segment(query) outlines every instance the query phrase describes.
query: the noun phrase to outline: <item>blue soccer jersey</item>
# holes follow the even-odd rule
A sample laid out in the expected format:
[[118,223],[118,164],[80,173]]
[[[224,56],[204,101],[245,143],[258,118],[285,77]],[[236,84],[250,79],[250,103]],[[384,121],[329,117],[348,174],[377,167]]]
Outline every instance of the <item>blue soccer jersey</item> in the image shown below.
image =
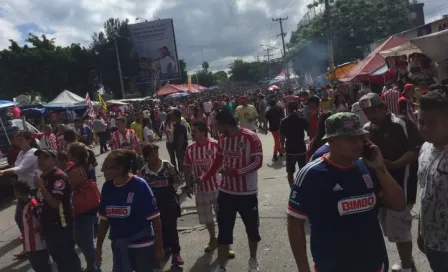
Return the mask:
[[362,160],[357,160],[352,167],[344,168],[334,164],[323,156],[307,164],[299,173],[292,187],[287,213],[291,216],[301,219],[309,219],[311,230],[311,250],[317,271],[322,272],[338,271],[351,272],[375,272],[380,271],[385,262],[385,245],[381,228],[378,220],[377,197],[379,190],[379,184],[377,178],[370,173]]
[[[103,186],[101,194],[101,199],[98,214],[100,218],[109,222],[110,228],[110,236],[111,240],[118,238],[129,238],[145,230],[149,230],[148,234],[153,232],[151,220],[160,215],[156,204],[156,200],[151,190],[145,180],[134,175],[128,182],[121,186],[117,186],[111,181],[106,181]],[[154,244],[154,234],[147,237],[133,241],[129,247],[142,247]]]

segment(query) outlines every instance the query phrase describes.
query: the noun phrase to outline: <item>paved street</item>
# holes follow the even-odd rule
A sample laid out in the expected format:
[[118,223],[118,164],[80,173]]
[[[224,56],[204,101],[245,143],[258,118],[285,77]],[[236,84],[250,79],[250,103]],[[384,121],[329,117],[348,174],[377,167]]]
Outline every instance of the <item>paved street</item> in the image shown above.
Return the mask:
[[[273,147],[273,140],[270,134],[266,135],[259,135],[263,143],[265,158],[263,166],[259,171],[259,191],[260,229],[262,240],[259,245],[259,256],[260,270],[266,272],[288,272],[297,271],[290,249],[286,229],[286,217],[285,210],[289,193],[284,165],[282,160],[274,164],[270,161]],[[196,214],[194,214],[194,200],[185,199],[182,204],[184,215],[179,221],[182,250],[182,256],[185,260],[184,271],[191,271],[195,272],[208,271],[211,264],[215,265],[216,255],[203,254],[203,249],[208,241],[208,233],[197,222]],[[13,253],[20,250],[20,245],[17,239],[19,232],[15,225],[13,217],[14,211],[14,202],[0,212],[1,219],[0,224],[0,272],[7,272],[16,271],[25,272],[31,270],[28,261],[13,261]],[[235,240],[234,248],[237,255],[235,259],[229,262],[227,271],[247,271],[248,249],[245,231],[241,220],[237,220],[234,234]],[[418,270],[422,272],[430,271],[426,258],[420,253],[415,244],[414,256]],[[104,247],[104,258],[103,272],[111,272],[111,257],[110,246],[108,242]],[[388,243],[389,258],[391,263],[398,262],[398,256],[395,245]],[[169,159],[164,142],[160,142],[160,154],[162,159]],[[105,181],[98,167],[97,175],[100,185]],[[417,221],[414,219],[414,242],[416,239]],[[101,155],[98,159],[100,166],[105,156]],[[170,271],[170,266],[166,265],[163,271]]]

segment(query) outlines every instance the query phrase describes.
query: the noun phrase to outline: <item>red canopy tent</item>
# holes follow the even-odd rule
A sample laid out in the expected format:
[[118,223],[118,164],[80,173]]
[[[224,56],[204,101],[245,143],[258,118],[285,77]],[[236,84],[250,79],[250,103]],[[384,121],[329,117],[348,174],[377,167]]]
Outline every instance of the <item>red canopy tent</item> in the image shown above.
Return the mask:
[[164,96],[169,95],[175,93],[183,92],[194,93],[198,93],[208,88],[201,86],[197,84],[191,84],[191,90],[189,90],[188,84],[165,84],[164,86],[157,91],[157,95],[160,96]]
[[373,51],[364,59],[357,64],[341,78],[339,80],[343,82],[355,81],[364,80],[368,80],[370,74],[377,70],[386,63],[383,57],[379,55],[379,52],[404,44],[407,40],[406,38],[394,36],[391,36],[384,42]]

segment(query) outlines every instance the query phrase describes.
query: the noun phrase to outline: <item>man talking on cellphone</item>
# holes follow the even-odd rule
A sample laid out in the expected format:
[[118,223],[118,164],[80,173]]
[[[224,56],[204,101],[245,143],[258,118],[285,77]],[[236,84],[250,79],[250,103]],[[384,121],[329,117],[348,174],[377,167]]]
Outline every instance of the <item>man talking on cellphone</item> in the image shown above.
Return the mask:
[[[354,113],[343,113],[333,114],[325,121],[326,136],[329,146],[329,152],[306,165],[299,173],[293,183],[287,211],[288,215],[288,231],[291,248],[296,261],[299,272],[310,272],[311,270],[306,251],[305,221],[309,219],[311,227],[311,250],[316,271],[321,272],[383,272],[387,261],[385,244],[378,217],[378,204],[380,200],[388,209],[400,211],[407,207],[404,192],[385,167],[381,151],[374,145],[365,147],[367,131],[362,129],[359,119]],[[369,158],[358,159],[363,155],[369,153]],[[368,148],[370,152],[363,152],[364,148]]]

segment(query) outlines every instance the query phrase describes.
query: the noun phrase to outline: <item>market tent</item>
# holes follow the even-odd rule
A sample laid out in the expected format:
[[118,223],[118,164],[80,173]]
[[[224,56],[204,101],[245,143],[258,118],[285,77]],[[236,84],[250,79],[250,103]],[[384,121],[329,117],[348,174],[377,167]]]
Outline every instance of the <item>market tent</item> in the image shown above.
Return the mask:
[[86,105],[85,98],[79,96],[67,90],[62,91],[57,97],[47,104],[67,104],[72,106],[75,105]]
[[408,41],[403,44],[386,50],[379,52],[379,53],[383,58],[399,56],[404,55],[408,56],[414,53],[421,53],[421,50],[414,44],[410,41]]
[[380,68],[379,68],[370,74],[372,76],[377,76],[382,75],[388,72],[389,68],[388,68],[387,64],[382,65]]
[[367,80],[370,74],[385,64],[384,58],[377,53],[403,44],[408,40],[402,37],[390,36],[384,43],[379,46],[373,51],[364,59],[356,65],[348,72],[341,78],[339,80],[343,82],[347,82],[355,80],[361,80],[365,79]]
[[411,42],[417,46],[427,57],[434,61],[440,62],[448,59],[448,29],[443,31],[437,32],[432,34],[412,39]]

